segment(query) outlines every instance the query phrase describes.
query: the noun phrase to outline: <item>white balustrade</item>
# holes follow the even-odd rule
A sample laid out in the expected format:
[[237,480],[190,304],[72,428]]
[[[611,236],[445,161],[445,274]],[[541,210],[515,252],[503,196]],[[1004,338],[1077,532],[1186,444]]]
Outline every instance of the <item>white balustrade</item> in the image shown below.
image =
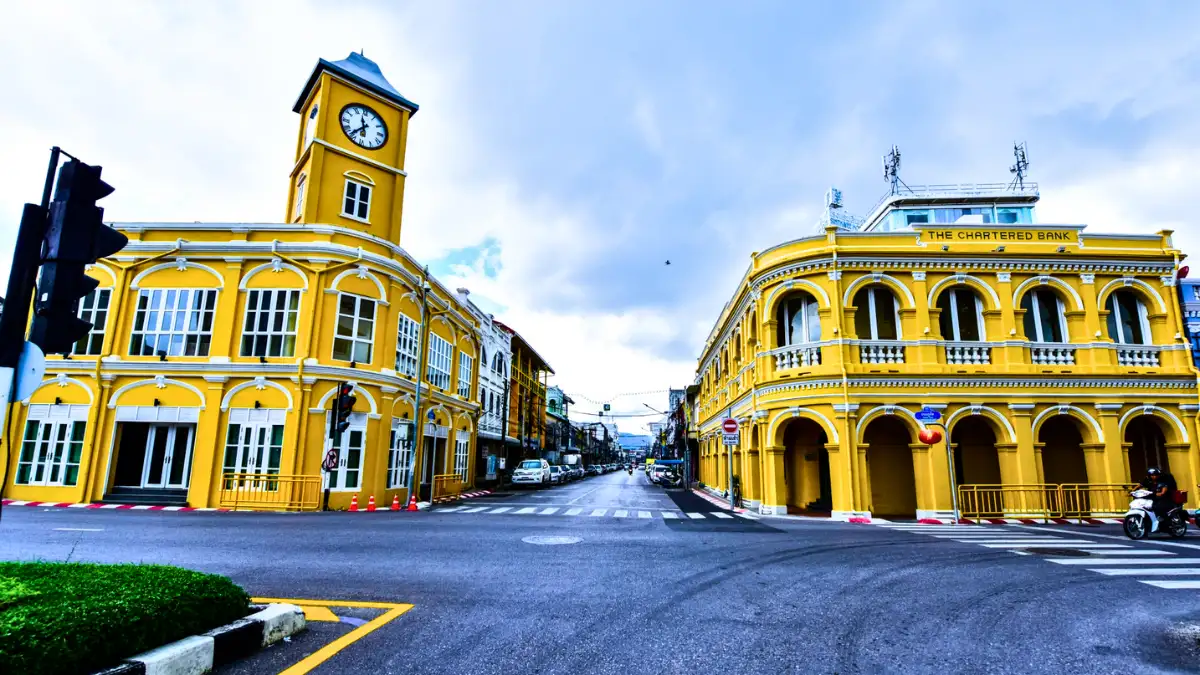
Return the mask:
[[775,367],[779,370],[810,367],[820,365],[821,361],[821,349],[819,345],[813,344],[799,344],[780,347],[768,353],[775,358]]
[[905,363],[905,347],[903,343],[898,341],[873,341],[859,343],[860,353],[860,362],[868,364]]
[[985,343],[959,342],[951,342],[945,344],[946,363],[957,365],[982,365],[991,363],[991,347]]
[[1134,346],[1120,345],[1117,349],[1117,361],[1120,366],[1143,367],[1156,367],[1160,364],[1158,348],[1153,346]]
[[1030,346],[1031,362],[1036,365],[1074,365],[1076,348],[1072,345],[1053,343],[1037,343]]

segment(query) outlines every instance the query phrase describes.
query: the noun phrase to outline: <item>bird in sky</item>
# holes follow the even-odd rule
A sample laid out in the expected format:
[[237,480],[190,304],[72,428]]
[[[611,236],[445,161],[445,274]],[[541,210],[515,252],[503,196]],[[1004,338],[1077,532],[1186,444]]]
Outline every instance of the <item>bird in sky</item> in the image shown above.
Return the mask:
[[670,260],[666,260],[665,265],[669,266],[670,264],[671,266],[671,262]]

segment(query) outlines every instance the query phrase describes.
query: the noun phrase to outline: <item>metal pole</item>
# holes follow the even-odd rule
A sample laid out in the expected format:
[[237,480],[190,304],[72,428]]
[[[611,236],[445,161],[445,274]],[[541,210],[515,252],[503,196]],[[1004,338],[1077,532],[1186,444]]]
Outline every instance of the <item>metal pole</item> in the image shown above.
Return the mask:
[[[333,433],[331,452],[340,463],[340,452],[341,432],[338,424],[337,415],[341,396],[346,382],[338,382],[333,399],[330,423]],[[324,486],[322,511],[329,511],[328,507],[333,476],[333,470],[325,468],[325,463],[323,458],[322,467],[326,474],[325,487]]]
[[[733,457],[732,446],[727,446],[728,467],[727,484],[727,495],[731,511],[735,508],[734,502],[733,485]],[[730,406],[727,416],[729,419],[733,419],[732,412],[732,407]],[[739,443],[740,441],[740,427],[739,429]]]
[[944,424],[938,423],[930,423],[925,426],[934,426],[941,427],[945,433],[945,442],[948,465],[948,474],[953,510],[953,525],[959,524],[960,517],[957,496],[957,491],[955,465],[952,448],[950,431]]
[[[422,302],[421,319],[421,328],[418,352],[417,377],[415,385],[415,398],[413,420],[414,431],[413,436],[413,454],[410,469],[410,477],[408,491],[410,503],[415,492],[416,482],[417,457],[419,452],[423,455],[423,448],[421,444],[423,426],[420,409],[425,357],[425,335],[430,326],[427,317],[428,309],[426,289],[426,281],[428,270],[427,266],[422,270],[421,285],[421,298]],[[425,469],[422,462],[421,469]]]

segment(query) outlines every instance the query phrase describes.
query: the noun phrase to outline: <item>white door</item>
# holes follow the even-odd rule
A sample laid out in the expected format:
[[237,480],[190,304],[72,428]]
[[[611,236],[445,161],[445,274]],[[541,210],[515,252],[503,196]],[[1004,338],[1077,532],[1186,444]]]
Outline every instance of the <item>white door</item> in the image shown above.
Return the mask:
[[[365,418],[356,425],[356,415],[351,415],[351,426],[341,434],[341,441],[338,454],[338,465],[334,470],[325,472],[325,484],[331,490],[356,491],[360,489],[362,469],[365,450]],[[331,447],[331,440],[326,447]]]
[[229,423],[224,462],[224,473],[259,474],[279,474],[284,428],[283,424],[260,423]]
[[164,488],[183,489],[188,487],[192,444],[192,425],[159,425],[150,425],[147,439],[142,478],[142,488]]

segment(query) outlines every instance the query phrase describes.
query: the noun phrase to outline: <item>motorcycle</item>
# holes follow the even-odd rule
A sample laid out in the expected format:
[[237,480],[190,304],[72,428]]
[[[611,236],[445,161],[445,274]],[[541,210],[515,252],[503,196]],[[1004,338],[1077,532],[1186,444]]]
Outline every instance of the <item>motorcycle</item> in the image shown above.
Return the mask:
[[1132,540],[1146,539],[1152,532],[1165,531],[1170,537],[1178,539],[1185,536],[1188,526],[1188,516],[1176,499],[1177,505],[1169,511],[1164,520],[1158,519],[1153,509],[1153,493],[1149,490],[1139,488],[1130,493],[1133,499],[1123,522],[1125,534]]
[[659,479],[659,484],[667,488],[676,488],[680,487],[682,483],[682,479],[680,475],[672,470],[667,472],[663,473]]

